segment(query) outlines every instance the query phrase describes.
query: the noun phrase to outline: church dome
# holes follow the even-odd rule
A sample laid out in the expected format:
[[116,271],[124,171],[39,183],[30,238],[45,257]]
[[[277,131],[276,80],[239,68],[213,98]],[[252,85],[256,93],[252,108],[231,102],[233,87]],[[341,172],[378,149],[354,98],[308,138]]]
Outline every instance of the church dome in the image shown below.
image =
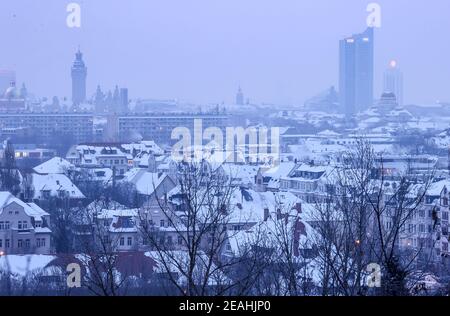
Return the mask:
[[9,99],[19,98],[20,96],[20,94],[18,90],[15,86],[12,86],[8,87],[4,94],[4,98]]

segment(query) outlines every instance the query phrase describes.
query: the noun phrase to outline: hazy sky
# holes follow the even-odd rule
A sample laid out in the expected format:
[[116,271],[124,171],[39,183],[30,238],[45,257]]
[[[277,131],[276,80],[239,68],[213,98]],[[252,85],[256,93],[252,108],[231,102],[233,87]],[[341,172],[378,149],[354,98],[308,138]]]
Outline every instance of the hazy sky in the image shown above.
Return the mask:
[[[104,88],[112,88],[116,84],[130,88],[130,97],[176,98],[202,103],[232,101],[240,83],[246,96],[257,102],[298,103],[332,85],[338,85],[338,40],[343,37],[366,29],[366,5],[372,1],[356,0],[94,0],[77,1],[82,6],[81,29],[71,29],[66,26],[66,5],[72,1],[56,0],[0,0],[0,68],[16,69],[18,83],[25,81],[30,90],[41,96],[70,96],[70,69],[76,49],[80,44],[88,70],[88,94],[92,96],[98,83]],[[376,30],[375,91],[377,97],[381,92],[382,74],[390,59],[396,58],[405,75],[405,102],[430,104],[440,100],[450,101],[450,0],[377,0],[382,8],[382,27]]]

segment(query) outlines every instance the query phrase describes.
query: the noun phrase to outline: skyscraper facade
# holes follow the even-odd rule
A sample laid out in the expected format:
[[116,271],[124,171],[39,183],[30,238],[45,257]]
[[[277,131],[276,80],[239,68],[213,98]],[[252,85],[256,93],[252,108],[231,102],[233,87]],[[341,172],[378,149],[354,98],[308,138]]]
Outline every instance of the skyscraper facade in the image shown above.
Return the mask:
[[128,105],[129,101],[128,94],[128,89],[126,88],[121,88],[120,91],[120,111],[121,113],[125,113],[128,112]]
[[404,105],[403,96],[403,74],[401,70],[400,70],[396,61],[392,60],[389,65],[384,74],[384,79],[383,86],[384,92],[392,93],[396,95],[397,102],[400,106]]
[[84,63],[82,54],[79,49],[76,54],[75,60],[71,69],[72,85],[72,101],[74,105],[77,105],[84,102],[86,99],[86,88],[87,68]]
[[349,117],[368,108],[373,105],[373,98],[374,42],[374,30],[370,26],[365,32],[348,37],[340,41],[340,49],[339,84],[340,102],[341,110]]

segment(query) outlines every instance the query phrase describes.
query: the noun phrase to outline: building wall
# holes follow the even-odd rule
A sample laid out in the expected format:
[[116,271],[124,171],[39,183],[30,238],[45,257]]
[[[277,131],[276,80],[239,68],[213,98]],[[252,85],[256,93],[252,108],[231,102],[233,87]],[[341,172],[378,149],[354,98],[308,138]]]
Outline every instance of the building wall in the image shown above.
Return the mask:
[[125,139],[131,135],[140,134],[145,139],[151,139],[159,144],[172,144],[176,142],[170,138],[173,130],[178,127],[187,127],[191,132],[191,136],[193,140],[194,120],[201,119],[203,130],[209,127],[217,127],[223,130],[226,129],[228,117],[224,115],[175,115],[156,116],[144,115],[137,115],[121,116],[118,118],[119,124],[119,136],[121,139]]
[[[26,214],[22,206],[15,203],[12,203],[2,209],[0,216],[0,224],[8,222],[9,224],[9,229],[0,229],[0,237],[1,243],[0,250],[8,254],[49,254],[51,251],[50,233],[36,234],[33,225],[31,218]],[[26,222],[26,229],[19,229],[19,222]],[[37,239],[40,239],[40,244],[39,246]],[[44,240],[44,246],[42,246],[42,240]],[[20,245],[20,240],[23,245]]]
[[42,137],[46,139],[59,134],[71,134],[77,143],[90,141],[92,139],[93,129],[93,114],[87,114],[59,113],[58,114],[48,113],[22,113],[20,114],[0,114],[0,127],[12,128],[13,127],[29,127],[34,133],[34,135]]

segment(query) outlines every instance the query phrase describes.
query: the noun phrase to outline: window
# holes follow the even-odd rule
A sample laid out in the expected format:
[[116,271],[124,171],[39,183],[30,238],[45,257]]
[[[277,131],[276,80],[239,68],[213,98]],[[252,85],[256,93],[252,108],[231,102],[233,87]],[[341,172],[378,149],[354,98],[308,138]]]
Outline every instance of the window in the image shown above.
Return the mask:
[[172,244],[172,240],[173,242],[172,237],[173,236],[168,236],[167,238],[167,242],[168,244]]
[[5,248],[10,248],[10,241],[11,240],[7,239],[5,241]]
[[125,238],[123,237],[121,237],[120,240],[120,246],[124,246],[125,242]]
[[41,247],[45,247],[46,243],[46,239],[44,238],[38,238],[36,241],[36,245],[38,248]]
[[25,242],[25,248],[29,249],[31,244],[30,241],[30,239],[26,239]]
[[132,237],[128,237],[127,240],[127,244],[128,246],[132,246]]
[[23,230],[27,229],[28,226],[26,221],[19,221],[18,224],[18,228],[19,230]]
[[23,246],[23,241],[24,240],[20,239],[18,241],[18,248],[22,248]]
[[178,239],[177,237],[178,240],[177,239],[178,244],[178,245],[182,245],[183,244],[183,240],[182,236],[178,236]]
[[424,233],[425,231],[425,225],[424,224],[420,224],[419,227],[419,231],[420,233]]
[[160,220],[160,227],[165,227],[165,221],[164,220]]
[[3,241],[4,240],[0,239],[0,248],[4,247],[3,246]]
[[5,229],[5,225],[3,221],[0,221],[0,230],[4,230]]

